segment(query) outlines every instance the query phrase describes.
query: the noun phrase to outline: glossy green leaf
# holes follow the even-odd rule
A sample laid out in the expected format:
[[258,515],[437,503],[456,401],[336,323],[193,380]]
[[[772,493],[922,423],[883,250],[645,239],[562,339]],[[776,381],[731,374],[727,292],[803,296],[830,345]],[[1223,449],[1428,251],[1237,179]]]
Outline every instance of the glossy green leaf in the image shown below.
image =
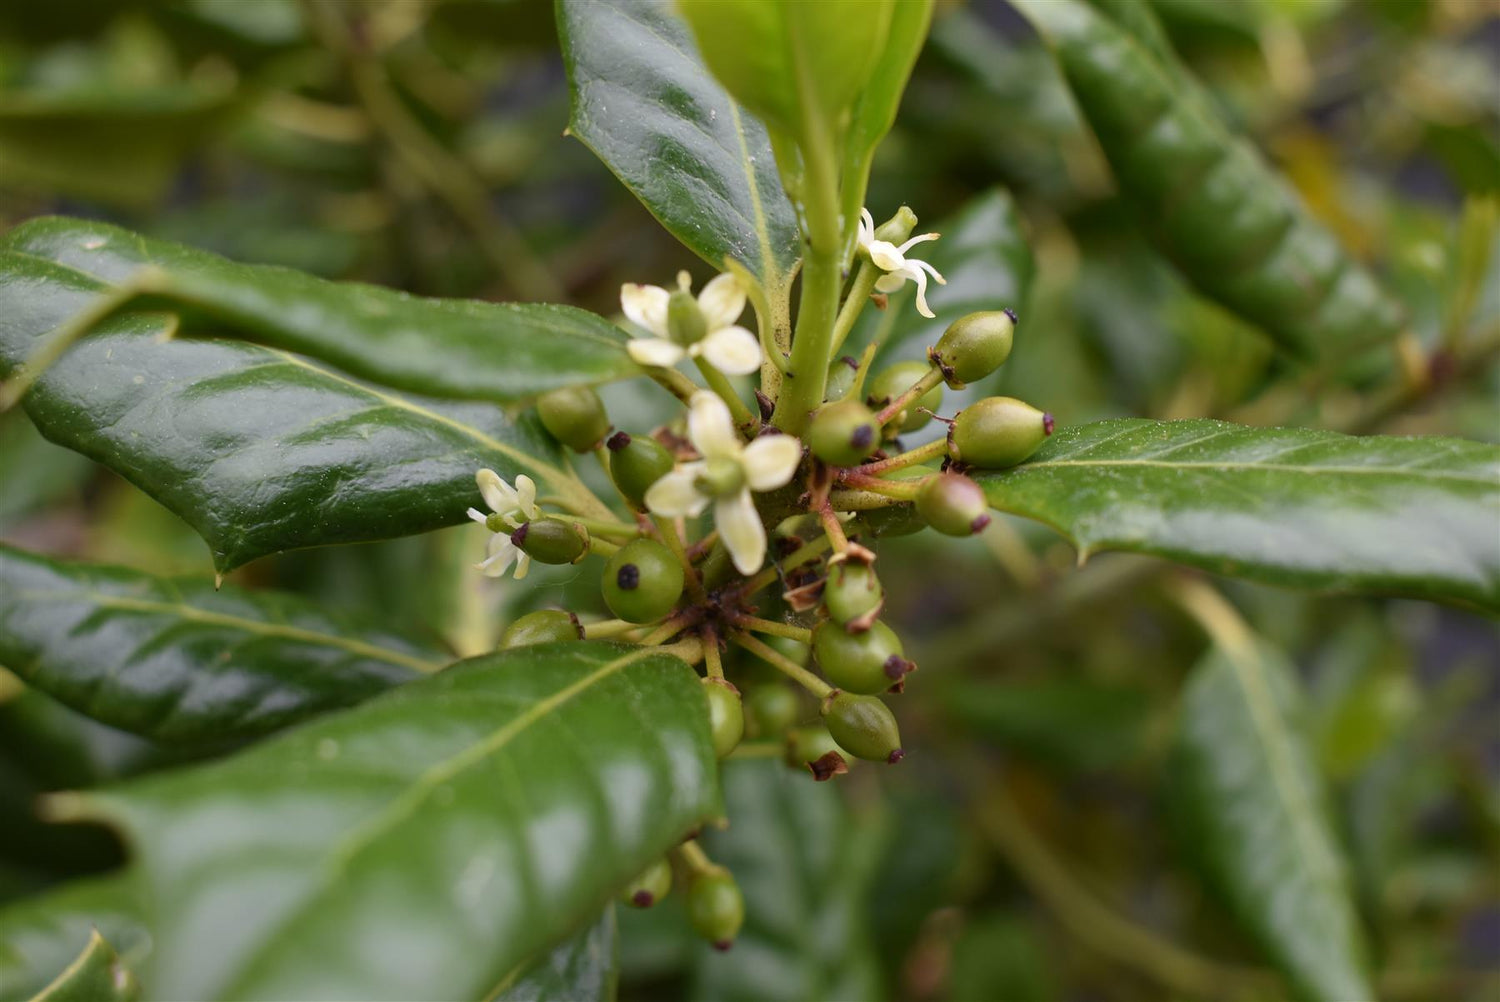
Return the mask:
[[[574,477],[557,466],[558,449],[531,415],[514,420],[488,404],[435,401],[371,387],[290,353],[240,342],[162,338],[175,328],[168,316],[133,311],[104,321],[45,372],[24,399],[27,413],[46,437],[111,467],[189,523],[208,542],[221,572],[280,550],[407,535],[461,522],[467,507],[480,503],[473,473],[487,465],[508,479],[524,472],[538,480],[544,491],[587,501]],[[29,255],[0,251],[0,366],[11,369],[29,355],[38,338],[95,302],[101,286],[82,272]]]
[[615,999],[618,977],[615,910],[612,905],[605,909],[603,916],[580,933],[554,948],[518,972],[515,980],[494,997],[494,1002],[611,1002]]
[[350,373],[410,392],[453,398],[500,401],[523,400],[562,386],[602,382],[638,372],[625,350],[626,334],[603,318],[572,306],[420,298],[379,286],[335,282],[276,266],[240,264],[204,251],[91,221],[45,216],[12,229],[0,244],[0,284],[45,284],[48,261],[98,282],[101,294],[138,286],[144,295],[133,305],[173,311],[180,319],[178,335],[232,335],[322,359]]
[[324,997],[398,1000],[480,998],[496,989],[514,969],[592,919],[620,886],[719,810],[716,769],[699,678],[677,658],[645,649],[597,641],[534,646],[476,658],[271,739],[223,761],[54,801],[60,816],[105,817],[126,831],[152,915],[153,954],[141,975],[148,997],[249,1000]]
[[1307,740],[1303,707],[1293,668],[1272,647],[1237,633],[1235,646],[1215,648],[1196,666],[1183,694],[1170,782],[1191,826],[1191,841],[1209,876],[1239,920],[1288,979],[1299,998],[1314,1002],[1343,1002],[1376,997],[1366,976],[1363,941],[1353,906],[1344,860],[1327,813],[1324,791]]
[[65,704],[103,723],[160,741],[211,742],[259,735],[320,712],[352,704],[450,661],[438,644],[398,634],[371,618],[333,615],[297,596],[227,587],[216,591],[211,581],[161,578],[122,568],[56,561],[0,545],[0,663]]
[[745,897],[746,922],[731,951],[719,953],[700,943],[694,973],[694,997],[715,1002],[797,1002],[808,999],[876,999],[882,996],[867,916],[886,830],[875,818],[854,816],[844,805],[835,785],[814,783],[805,772],[794,772],[775,760],[745,760],[725,764],[723,779],[729,829],[704,836],[709,857],[733,871]]
[[132,1002],[139,998],[139,984],[108,942],[94,929],[84,950],[53,982],[34,996],[31,1002]]
[[994,189],[971,200],[959,213],[932,226],[919,222],[918,231],[932,230],[943,234],[938,241],[919,245],[912,253],[936,267],[948,281],[943,287],[929,284],[927,298],[936,318],[928,319],[917,312],[914,301],[915,287],[911,282],[889,295],[886,309],[865,308],[850,340],[857,345],[872,337],[885,339],[879,358],[883,361],[903,355],[922,358],[950,323],[967,313],[1010,308],[1022,316],[1018,337],[1025,336],[1025,303],[1034,269],[1031,251],[1022,233],[1021,220],[1010,195],[1001,189]]
[[572,92],[571,133],[590,147],[673,235],[714,267],[722,269],[726,258],[739,262],[771,293],[786,286],[799,253],[799,230],[794,211],[780,183],[765,127],[732,100],[704,66],[687,29],[666,0],[558,0],[558,27]]
[[88,947],[92,931],[97,930],[111,944],[127,967],[135,969],[150,951],[151,939],[144,925],[139,904],[126,875],[79,880],[0,909],[0,1000],[24,1000],[43,991]]
[[1287,586],[1403,594],[1471,603],[1493,610],[1500,604],[1500,447],[1448,438],[1353,437],[1325,431],[1251,428],[1205,419],[1164,422],[1124,418],[1058,430],[1027,463],[1008,471],[975,474],[995,508],[1044,522],[1070,538],[1084,557],[1099,550],[1122,549],[1167,557],[1211,571]]
[[[1130,29],[1080,0],[1024,0],[1020,5],[1052,46],[1084,116],[1093,128],[1121,186],[1161,249],[1200,291],[1257,324],[1285,348],[1302,355],[1336,355],[1395,336],[1404,325],[1402,310],[1307,211],[1249,143],[1233,135],[1213,112],[1196,87],[1183,84],[1186,74]],[[1126,5],[1136,16],[1152,17],[1143,4]]]

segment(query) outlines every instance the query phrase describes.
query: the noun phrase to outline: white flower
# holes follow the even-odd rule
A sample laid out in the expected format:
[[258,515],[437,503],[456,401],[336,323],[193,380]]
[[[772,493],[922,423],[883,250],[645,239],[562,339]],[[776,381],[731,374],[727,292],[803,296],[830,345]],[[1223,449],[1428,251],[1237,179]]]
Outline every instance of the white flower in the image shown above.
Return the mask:
[[716,394],[700,390],[689,400],[689,437],[703,459],[685,463],[653,484],[644,496],[647,507],[655,513],[671,517],[698,515],[713,502],[719,535],[740,574],[753,574],[763,565],[767,544],[765,531],[750,493],[778,489],[791,479],[800,461],[803,447],[796,437],[785,435],[763,436],[744,446],[737,436],[728,407]]
[[473,520],[484,525],[494,533],[488,542],[486,559],[474,566],[488,577],[501,577],[514,560],[516,564],[515,579],[524,578],[529,569],[530,558],[510,541],[510,531],[541,515],[536,502],[536,484],[525,474],[517,476],[514,489],[493,470],[481,468],[475,476],[484,501],[494,512],[488,516],[474,508],[469,508],[467,514]]
[[887,241],[876,239],[874,221],[868,209],[862,209],[858,232],[858,242],[868,253],[872,262],[886,273],[875,282],[876,289],[885,293],[892,293],[900,289],[908,279],[917,284],[916,297],[918,312],[929,319],[935,317],[925,299],[928,274],[941,285],[947,284],[945,278],[927,262],[905,256],[907,251],[917,243],[938,239],[938,233],[926,233],[911,238],[898,247]]
[[[760,342],[754,334],[736,323],[746,304],[747,297],[744,288],[733,274],[724,273],[709,281],[695,301],[703,319],[700,337],[688,343],[678,343],[669,324],[669,303],[673,294],[663,287],[627,283],[620,288],[622,309],[628,320],[657,336],[632,340],[627,346],[630,355],[638,364],[659,367],[671,367],[684,358],[701,356],[723,373],[745,375],[758,370],[762,360]],[[690,278],[684,270],[678,274],[679,291],[690,293]]]

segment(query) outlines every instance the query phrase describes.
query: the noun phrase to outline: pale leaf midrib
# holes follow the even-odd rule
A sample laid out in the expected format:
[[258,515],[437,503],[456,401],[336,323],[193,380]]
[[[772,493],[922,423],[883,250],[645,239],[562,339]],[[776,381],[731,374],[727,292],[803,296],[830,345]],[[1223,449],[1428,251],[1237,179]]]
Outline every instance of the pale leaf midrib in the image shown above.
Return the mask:
[[1131,459],[1099,460],[1044,460],[1028,463],[1015,469],[1017,473],[1053,467],[1141,467],[1171,469],[1204,469],[1234,471],[1260,471],[1312,475],[1326,474],[1380,476],[1395,478],[1411,478],[1436,481],[1448,480],[1464,483],[1490,486],[1500,489],[1500,478],[1489,478],[1413,467],[1319,466],[1269,463],[1218,461],[1186,461]]

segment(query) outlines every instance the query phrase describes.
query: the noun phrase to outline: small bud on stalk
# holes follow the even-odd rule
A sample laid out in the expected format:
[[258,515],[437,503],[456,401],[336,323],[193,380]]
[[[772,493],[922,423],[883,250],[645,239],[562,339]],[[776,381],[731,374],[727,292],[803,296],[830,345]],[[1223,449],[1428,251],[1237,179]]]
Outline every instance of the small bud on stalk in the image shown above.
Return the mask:
[[625,887],[621,894],[621,899],[626,903],[637,908],[648,908],[666,897],[672,887],[672,869],[669,861],[662,857]]
[[523,615],[508,625],[503,632],[499,644],[501,650],[543,643],[578,640],[583,638],[584,632],[576,616],[563,610],[540,610]]
[[732,875],[720,866],[692,876],[687,893],[687,905],[690,922],[696,932],[719,950],[729,950],[744,920],[744,904],[742,895]]
[[745,725],[744,709],[739,691],[734,685],[723,679],[705,677],[702,681],[707,696],[712,739],[717,757],[722,759],[736,748],[744,735]]
[[861,695],[836,690],[824,699],[821,711],[830,734],[841,748],[859,758],[896,764],[904,755],[895,718],[884,702],[875,696]]
[[672,455],[653,438],[646,436],[631,436],[624,432],[618,432],[609,438],[606,444],[610,452],[610,474],[620,492],[637,511],[645,511],[644,495],[651,485],[673,470],[675,464]]
[[1014,312],[1004,310],[968,314],[949,326],[929,355],[930,360],[940,368],[948,385],[956,389],[989,375],[1005,362],[1011,352],[1016,318]]
[[598,447],[609,431],[609,420],[602,401],[590,387],[567,387],[544,394],[537,400],[537,409],[543,425],[555,439],[579,453],[589,452]]
[[589,538],[587,531],[577,524],[553,520],[549,518],[524,523],[511,534],[511,542],[523,552],[541,563],[558,565],[574,563],[582,559],[588,552]]
[[806,440],[813,454],[831,466],[846,467],[857,465],[877,448],[881,439],[880,429],[873,412],[859,401],[846,400],[827,404],[815,414],[807,431]]
[[869,628],[868,619],[878,612],[883,603],[883,589],[873,568],[860,562],[846,560],[834,564],[829,573],[823,596],[824,605],[831,620],[846,627],[851,632],[859,632]]
[[905,658],[900,638],[884,623],[876,620],[864,633],[850,634],[836,622],[826,621],[814,630],[814,648],[818,663],[826,677],[838,688],[862,695],[871,695],[883,692],[902,681],[916,666]]
[[1051,416],[1020,400],[1009,397],[992,397],[978,401],[956,414],[949,438],[949,452],[953,459],[969,466],[985,469],[1003,469],[1017,465],[1030,456],[1052,432],[1055,425]]
[[962,475],[950,472],[937,474],[923,485],[916,497],[917,511],[930,526],[939,532],[953,536],[967,536],[982,530],[990,521],[987,500],[981,488],[971,479]]

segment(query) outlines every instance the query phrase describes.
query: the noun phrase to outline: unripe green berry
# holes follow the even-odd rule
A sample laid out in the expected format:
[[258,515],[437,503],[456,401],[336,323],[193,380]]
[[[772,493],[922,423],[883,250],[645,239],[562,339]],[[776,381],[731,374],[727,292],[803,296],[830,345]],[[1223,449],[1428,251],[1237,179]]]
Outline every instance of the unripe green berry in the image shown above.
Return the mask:
[[859,758],[896,764],[904,755],[895,718],[885,703],[875,696],[861,695],[835,690],[822,702],[821,711],[830,734],[841,748]]
[[668,332],[671,340],[682,346],[689,346],[702,340],[708,334],[706,321],[701,309],[692,294],[682,289],[671,292],[668,302],[667,319]]
[[690,922],[696,932],[719,950],[729,950],[744,920],[744,902],[740,891],[732,875],[720,866],[692,876],[687,893],[687,908]]
[[626,886],[621,894],[621,898],[625,903],[638,908],[647,908],[666,897],[672,887],[672,869],[669,861],[664,857],[659,859]]
[[875,231],[875,238],[898,245],[904,242],[908,239],[918,223],[918,218],[908,206],[902,205],[892,217],[878,226]]
[[1018,318],[1009,310],[968,314],[952,322],[929,354],[929,359],[941,369],[948,385],[956,389],[990,374],[1006,361],[1012,349],[1014,328]]
[[636,510],[645,511],[644,495],[653,484],[672,470],[675,464],[672,455],[653,438],[646,436],[631,436],[624,432],[616,432],[606,443],[610,453],[610,474],[621,493]]
[[866,632],[852,634],[836,623],[827,620],[814,630],[814,648],[818,662],[824,674],[837,688],[864,695],[881,693],[900,683],[906,674],[915,669],[915,665],[904,658],[900,638],[884,623],[876,620]]
[[787,733],[784,761],[791,768],[808,768],[816,781],[826,781],[849,770],[850,764],[824,725],[818,724],[794,729]]
[[646,623],[658,621],[674,608],[681,596],[684,584],[684,573],[681,563],[666,546],[656,540],[640,538],[625,544],[607,562],[602,580],[603,598],[610,609],[618,618],[634,623]]
[[542,395],[537,402],[538,413],[545,428],[556,439],[579,453],[590,452],[601,443],[609,429],[609,420],[602,402],[593,389],[585,386],[560,388]]
[[825,398],[831,400],[838,399],[844,396],[852,385],[854,376],[858,369],[858,361],[851,356],[846,355],[834,360],[829,366],[825,386]]
[[756,737],[776,737],[781,735],[797,721],[801,708],[797,695],[790,686],[776,681],[752,685],[744,695],[743,700],[746,717],[747,732]]
[[830,618],[836,623],[848,625],[877,611],[883,602],[883,589],[873,568],[866,564],[851,560],[838,562],[830,570],[823,595],[824,604]]
[[972,479],[949,471],[934,476],[923,485],[916,497],[916,510],[930,526],[939,532],[954,536],[967,536],[982,530],[990,521],[987,500],[981,488]]
[[588,553],[589,535],[580,525],[547,518],[524,523],[511,533],[511,542],[525,553],[541,563],[558,565],[578,562]]
[[558,610],[539,610],[519,617],[507,626],[501,636],[499,648],[507,649],[543,643],[578,640],[583,638],[584,632],[576,616],[569,612]]
[[949,453],[956,460],[982,469],[1001,469],[1015,466],[1030,456],[1053,430],[1054,423],[1051,415],[1012,397],[991,397],[979,401],[965,408],[956,415],[950,435]]
[[[908,390],[930,371],[931,367],[928,363],[904,360],[878,373],[867,386],[866,403],[876,410],[882,409]],[[935,411],[942,407],[943,389],[940,383],[898,412],[884,428],[888,436],[914,431],[926,426],[932,417],[918,408]]]
[[738,746],[744,734],[745,726],[744,708],[737,688],[724,679],[704,678],[703,682],[708,702],[709,716],[712,739],[717,757],[723,759]]
[[863,404],[851,399],[827,404],[815,413],[806,433],[806,441],[813,454],[832,466],[845,467],[857,465],[878,447],[880,440],[880,430],[872,411]]

